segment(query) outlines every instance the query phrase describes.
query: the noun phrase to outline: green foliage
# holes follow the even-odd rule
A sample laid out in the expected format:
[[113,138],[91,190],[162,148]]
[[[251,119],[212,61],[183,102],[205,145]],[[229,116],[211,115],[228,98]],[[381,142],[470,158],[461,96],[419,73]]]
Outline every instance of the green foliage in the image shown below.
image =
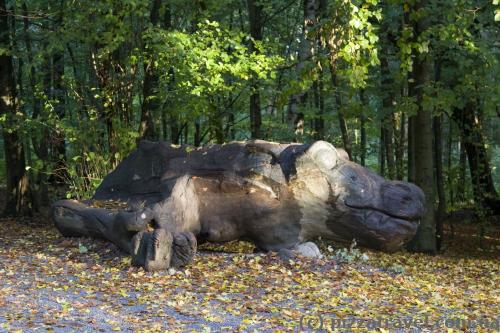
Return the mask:
[[335,253],[332,258],[339,262],[344,263],[362,262],[366,262],[369,258],[368,255],[360,251],[359,248],[356,248],[356,242],[354,239],[349,248],[342,248],[335,251]]
[[389,267],[389,270],[397,274],[402,274],[406,272],[405,267],[399,264],[394,264]]
[[149,42],[148,46],[155,59],[155,67],[161,72],[161,84],[164,88],[158,98],[169,101],[169,109],[175,110],[181,120],[191,120],[201,116],[211,117],[214,113],[225,112],[234,97],[250,91],[249,82],[252,77],[256,77],[261,81],[271,80],[276,77],[276,68],[283,62],[279,56],[269,56],[263,44],[258,41],[254,42],[257,51],[250,53],[248,46],[249,37],[242,32],[232,31],[220,26],[217,22],[207,21],[198,25],[196,32],[191,34],[186,32],[151,29],[145,32],[144,39]]
[[334,0],[330,6],[331,18],[326,19],[324,23],[325,38],[329,47],[330,53],[330,61],[333,63],[339,76],[353,88],[361,88],[365,86],[367,81],[370,67],[375,66],[379,64],[378,53],[377,47],[379,39],[374,22],[381,20],[381,11],[377,6],[378,0],[360,1],[356,1]]
[[109,157],[105,155],[100,155],[92,152],[82,154],[73,157],[68,161],[66,170],[68,177],[67,181],[68,189],[66,197],[80,200],[84,199],[88,199],[92,196],[96,189],[100,184],[103,178],[112,168]]
[[[497,160],[499,142],[495,122],[500,94],[498,52],[498,0],[480,3],[471,0],[449,1],[429,1],[427,7],[416,11],[413,2],[397,0],[330,0],[318,11],[315,24],[309,27],[307,36],[303,35],[304,7],[302,2],[258,1],[262,8],[262,41],[251,41],[248,14],[241,2],[208,0],[194,3],[176,0],[161,3],[156,24],[151,23],[153,1],[144,0],[115,0],[66,2],[30,0],[25,2],[7,1],[7,5],[16,15],[12,22],[12,44],[0,46],[0,54],[13,55],[18,93],[17,112],[12,115],[0,114],[0,124],[7,133],[19,131],[25,146],[30,174],[35,179],[50,175],[61,161],[49,138],[62,136],[65,143],[65,166],[71,179],[70,197],[87,198],[103,176],[136,146],[144,100],[154,101],[151,112],[158,137],[166,140],[179,138],[182,143],[194,143],[195,134],[204,142],[250,138],[249,99],[252,92],[259,92],[262,121],[262,138],[279,141],[299,140],[308,142],[317,138],[315,122],[324,121],[323,138],[339,146],[343,146],[338,123],[339,111],[344,116],[356,160],[365,151],[367,166],[380,166],[380,125],[395,117],[393,147],[405,149],[406,141],[397,137],[406,127],[397,122],[416,114],[419,103],[435,115],[446,114],[445,122],[450,122],[454,111],[473,101],[484,120],[485,143],[493,161]],[[423,100],[418,102],[409,91],[414,80],[413,65],[416,57],[427,57],[433,64]],[[305,116],[304,134],[294,137],[289,117],[291,99],[294,95],[302,98],[298,111]],[[451,141],[450,163],[447,191],[455,188],[458,171],[458,131],[455,126]],[[300,54],[304,38],[309,40],[314,49],[311,57],[303,59]],[[151,94],[144,98],[145,73],[153,73]],[[426,18],[429,24],[425,31],[416,31],[414,24],[421,18]],[[366,147],[361,148],[361,118],[365,119]],[[500,181],[496,164],[492,163],[496,183]],[[39,155],[38,146],[46,148],[45,154]],[[471,190],[468,182],[465,191],[470,196]],[[387,62],[383,72],[383,56]]]

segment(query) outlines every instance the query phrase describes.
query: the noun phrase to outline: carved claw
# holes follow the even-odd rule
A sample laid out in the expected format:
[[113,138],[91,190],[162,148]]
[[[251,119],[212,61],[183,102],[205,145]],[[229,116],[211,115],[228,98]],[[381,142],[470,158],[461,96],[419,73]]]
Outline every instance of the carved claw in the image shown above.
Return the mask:
[[171,266],[175,268],[181,267],[185,266],[191,262],[197,250],[197,242],[196,238],[193,233],[189,232],[183,232],[174,234],[173,243],[173,249],[172,253]]
[[191,262],[196,252],[197,247],[196,238],[192,233],[188,232],[177,233],[173,234],[164,229],[156,229],[153,231],[142,231],[137,233],[132,239],[132,264],[135,266],[140,266],[149,271],[154,271],[163,270],[172,267],[178,268],[186,265]]
[[170,267],[172,252],[172,248],[173,238],[172,234],[164,229],[156,229],[150,232],[144,231],[138,232],[132,239],[132,264],[135,266],[141,266],[148,271],[154,271],[166,269]]

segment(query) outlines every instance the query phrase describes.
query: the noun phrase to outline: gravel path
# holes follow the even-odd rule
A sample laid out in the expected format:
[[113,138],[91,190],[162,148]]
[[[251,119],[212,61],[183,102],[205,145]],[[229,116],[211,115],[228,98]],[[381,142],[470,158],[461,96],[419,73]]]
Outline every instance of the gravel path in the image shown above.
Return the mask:
[[[0,227],[0,332],[7,331],[103,332],[116,331],[128,332],[137,331],[186,331],[201,332],[263,331],[290,330],[299,323],[286,322],[280,313],[281,309],[294,308],[293,301],[283,294],[272,295],[273,291],[279,289],[282,282],[271,274],[266,274],[263,265],[279,273],[293,274],[276,256],[265,255],[212,252],[199,252],[193,264],[184,270],[149,273],[139,268],[130,267],[130,258],[109,243],[88,239],[65,239],[50,227],[25,228],[8,221],[2,221]],[[288,277],[285,282],[300,286]]]
[[[417,318],[428,315],[431,320],[446,318],[487,318],[498,321],[498,255],[500,248],[500,232],[495,231],[487,238],[490,250],[477,250],[470,238],[471,230],[458,235],[449,251],[434,257],[400,252],[391,254],[355,249],[360,258],[348,264],[337,264],[333,258],[284,262],[273,254],[254,254],[249,243],[233,243],[220,248],[213,246],[200,252],[186,269],[151,273],[130,266],[130,258],[108,242],[88,239],[65,239],[51,226],[28,226],[8,220],[0,220],[0,332],[245,332],[301,332],[301,319],[317,328],[319,314],[330,321],[334,318],[385,318],[389,320],[412,317]],[[379,332],[428,332],[447,331],[442,323],[434,329],[384,329]],[[329,255],[329,244],[321,244],[324,253]],[[478,331],[467,327],[468,332]]]

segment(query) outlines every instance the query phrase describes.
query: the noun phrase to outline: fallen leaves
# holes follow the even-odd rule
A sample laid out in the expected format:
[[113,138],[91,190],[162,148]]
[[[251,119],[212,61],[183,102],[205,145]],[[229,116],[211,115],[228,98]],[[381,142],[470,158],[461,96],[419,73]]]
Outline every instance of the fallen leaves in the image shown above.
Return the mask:
[[[130,266],[130,258],[111,244],[99,240],[62,238],[53,227],[30,228],[4,220],[0,226],[0,330],[12,331],[42,328],[46,330],[67,331],[82,328],[93,331],[183,332],[188,331],[263,331],[284,332],[298,330],[301,317],[305,315],[345,318],[402,318],[406,316],[428,316],[430,320],[437,320],[445,316],[470,319],[495,318],[500,305],[498,261],[498,252],[480,251],[464,239],[456,239],[447,252],[434,257],[403,252],[391,254],[363,250],[363,260],[339,263],[332,259],[282,261],[274,254],[254,253],[254,245],[243,242],[233,242],[226,245],[206,244],[188,269],[151,273]],[[322,252],[330,256],[334,255],[333,244],[325,243]],[[490,238],[493,250],[500,243],[497,236]],[[391,331],[381,327],[378,332]],[[445,326],[436,331],[447,331]]]

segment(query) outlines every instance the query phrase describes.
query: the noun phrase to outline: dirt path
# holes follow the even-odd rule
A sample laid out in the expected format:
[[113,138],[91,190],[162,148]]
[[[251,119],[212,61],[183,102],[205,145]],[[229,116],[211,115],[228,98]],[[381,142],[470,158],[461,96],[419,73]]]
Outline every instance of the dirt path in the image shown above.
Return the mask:
[[[313,319],[321,315],[330,326],[333,318],[400,318],[426,315],[433,320],[444,318],[496,318],[500,305],[498,259],[500,244],[497,233],[488,237],[490,251],[463,251],[464,241],[470,232],[466,229],[447,253],[433,257],[402,252],[390,255],[376,252],[364,251],[368,259],[342,264],[328,256],[325,260],[284,263],[274,256],[252,254],[247,243],[234,243],[223,249],[234,253],[204,252],[197,254],[194,263],[184,270],[151,274],[130,266],[130,259],[109,243],[87,239],[63,239],[52,226],[27,227],[9,220],[0,220],[0,332],[22,331],[27,332],[50,331],[62,332],[157,331],[213,331],[258,331],[300,331],[300,318]],[[391,332],[409,330],[393,328]],[[330,254],[324,246],[325,254]]]

